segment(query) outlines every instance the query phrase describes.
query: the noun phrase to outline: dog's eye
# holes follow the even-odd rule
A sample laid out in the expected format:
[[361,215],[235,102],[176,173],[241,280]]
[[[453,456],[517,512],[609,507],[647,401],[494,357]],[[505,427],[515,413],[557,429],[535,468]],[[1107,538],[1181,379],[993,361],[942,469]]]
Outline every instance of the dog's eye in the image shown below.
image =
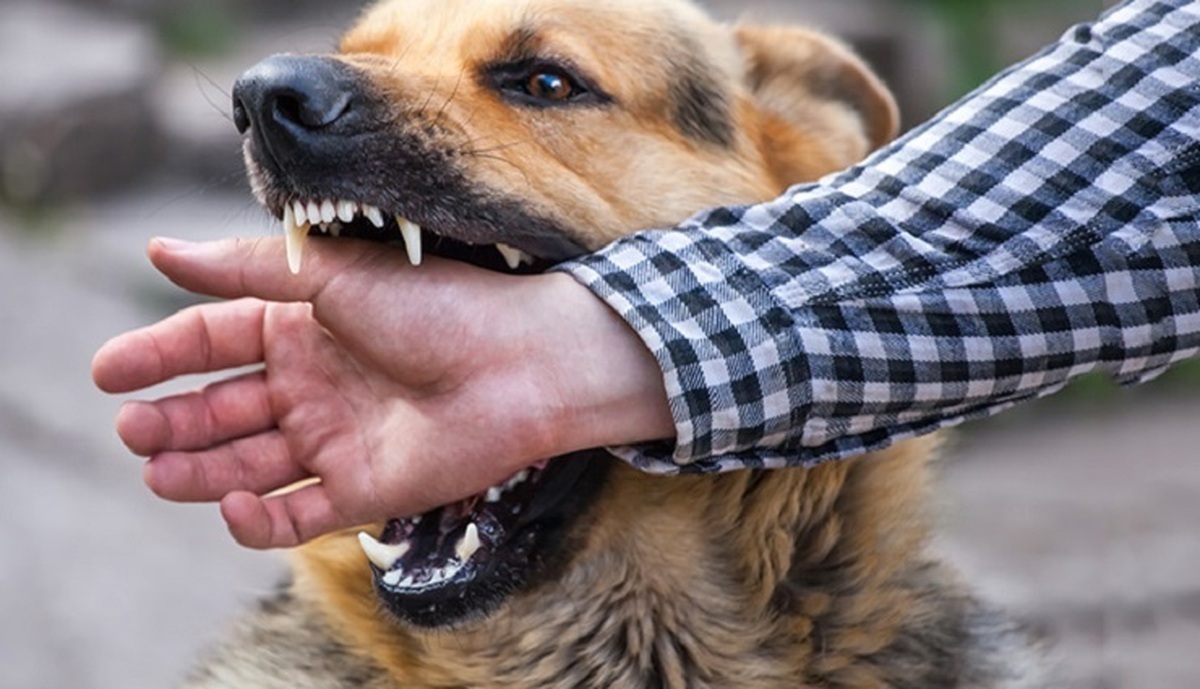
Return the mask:
[[529,95],[540,100],[555,102],[560,102],[568,100],[576,93],[577,88],[566,74],[554,70],[541,70],[531,76],[528,81],[525,88]]
[[609,103],[611,99],[575,70],[568,66],[544,60],[526,60],[521,62],[492,65],[486,71],[486,80],[497,90],[511,101],[527,106],[544,107]]

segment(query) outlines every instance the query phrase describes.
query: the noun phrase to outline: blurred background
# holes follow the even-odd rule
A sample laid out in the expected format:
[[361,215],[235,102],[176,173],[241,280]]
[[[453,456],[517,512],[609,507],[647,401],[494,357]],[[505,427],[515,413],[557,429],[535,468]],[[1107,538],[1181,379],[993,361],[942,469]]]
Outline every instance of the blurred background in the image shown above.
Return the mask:
[[[169,687],[238,610],[272,585],[284,570],[280,555],[242,551],[228,538],[214,508],[163,505],[141,487],[139,463],[122,449],[111,428],[118,402],[93,390],[87,368],[92,353],[107,337],[162,317],[190,300],[151,272],[141,253],[149,236],[167,234],[197,239],[278,232],[245,189],[237,136],[227,114],[231,85],[241,71],[274,51],[327,50],[360,9],[359,2],[193,0],[4,0],[0,7],[0,441],[0,689]],[[1008,606],[1058,650],[1065,688],[1195,689],[1200,679],[1200,369],[1185,364],[1149,387],[1119,391],[1103,380],[1089,380],[1058,397],[958,431],[942,466],[937,502],[942,547],[986,595]],[[1075,22],[1093,19],[1104,7],[1098,0],[714,0],[707,5],[722,18],[797,21],[831,30],[853,42],[895,88],[911,126],[999,69],[1053,40]]]

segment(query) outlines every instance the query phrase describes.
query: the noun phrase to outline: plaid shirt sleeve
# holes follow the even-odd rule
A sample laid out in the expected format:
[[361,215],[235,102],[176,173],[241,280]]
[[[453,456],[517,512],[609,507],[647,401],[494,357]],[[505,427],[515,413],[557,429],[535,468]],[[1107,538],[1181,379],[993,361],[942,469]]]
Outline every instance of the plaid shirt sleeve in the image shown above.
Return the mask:
[[804,465],[869,451],[1056,391],[1082,373],[1102,370],[1124,384],[1145,380],[1200,349],[1200,1],[1132,0],[1017,66],[856,168],[789,191],[774,203],[709,211],[670,231],[644,232],[560,267],[594,291],[631,324],[661,363],[677,428],[675,444],[613,449],[647,472],[670,473]]

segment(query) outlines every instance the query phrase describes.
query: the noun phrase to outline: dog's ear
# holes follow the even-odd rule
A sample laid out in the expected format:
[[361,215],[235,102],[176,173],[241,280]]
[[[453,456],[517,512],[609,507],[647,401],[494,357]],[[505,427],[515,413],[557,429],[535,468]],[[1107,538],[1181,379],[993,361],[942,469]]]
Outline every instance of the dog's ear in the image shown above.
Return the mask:
[[818,33],[797,27],[740,26],[734,31],[746,64],[745,80],[760,115],[761,147],[775,177],[783,188],[796,182],[810,181],[826,173],[849,166],[895,137],[900,122],[894,98],[870,68],[844,44]]

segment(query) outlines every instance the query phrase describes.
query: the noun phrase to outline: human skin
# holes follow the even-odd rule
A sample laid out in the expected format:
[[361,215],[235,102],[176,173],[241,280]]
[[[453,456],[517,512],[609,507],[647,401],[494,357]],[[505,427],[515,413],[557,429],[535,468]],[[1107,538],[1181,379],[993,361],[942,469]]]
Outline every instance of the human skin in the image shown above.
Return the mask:
[[[659,366],[635,332],[591,292],[566,275],[509,276],[430,256],[420,268],[411,267],[402,252],[364,242],[312,239],[300,275],[288,272],[282,239],[264,237],[197,244],[157,238],[147,246],[151,262],[184,289],[228,300],[189,308],[156,324],[115,337],[98,351],[92,364],[95,383],[108,393],[132,393],[186,374],[228,372],[226,377],[192,393],[123,404],[116,421],[118,435],[135,454],[148,458],[143,479],[158,496],[178,502],[220,502],[222,515],[237,542],[252,548],[291,547],[339,529],[421,512],[481,493],[527,466],[577,450],[671,438],[675,431]],[[271,494],[313,477],[321,480],[290,492]]]

